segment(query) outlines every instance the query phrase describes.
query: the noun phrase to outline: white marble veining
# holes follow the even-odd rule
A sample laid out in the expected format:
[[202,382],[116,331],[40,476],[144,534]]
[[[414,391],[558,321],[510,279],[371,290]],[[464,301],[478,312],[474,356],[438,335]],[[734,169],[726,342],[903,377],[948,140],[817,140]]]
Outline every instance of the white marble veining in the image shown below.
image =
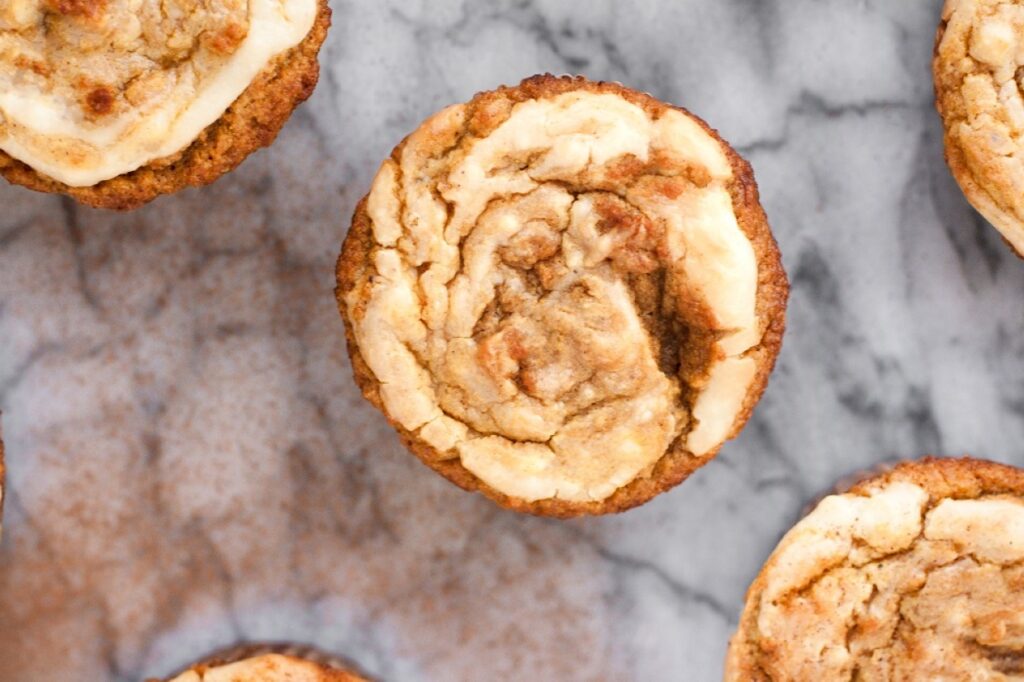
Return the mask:
[[[272,146],[208,189],[187,191],[130,214],[103,213],[18,188],[0,186],[0,400],[8,449],[10,493],[0,554],[0,680],[134,680],[160,674],[239,639],[295,640],[348,656],[384,680],[717,680],[748,582],[801,507],[840,476],[882,460],[932,453],[980,455],[1024,465],[1024,266],[967,205],[942,162],[941,131],[932,103],[929,61],[941,0],[517,0],[337,0],[320,87]],[[430,112],[482,90],[545,70],[618,80],[688,108],[713,123],[752,163],[793,284],[786,345],[768,392],[744,434],[687,483],[638,510],[608,518],[561,522],[518,516],[456,489],[416,462],[353,385],[333,296],[333,266],[351,211],[390,148]]]

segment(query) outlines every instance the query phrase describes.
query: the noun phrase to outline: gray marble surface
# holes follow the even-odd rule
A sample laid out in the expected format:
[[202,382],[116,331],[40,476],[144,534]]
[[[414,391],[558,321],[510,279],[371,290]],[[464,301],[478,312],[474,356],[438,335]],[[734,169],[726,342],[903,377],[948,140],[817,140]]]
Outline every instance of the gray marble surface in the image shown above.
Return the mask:
[[[940,0],[610,0],[570,1],[338,0],[320,87],[271,147],[208,189],[188,191],[127,215],[98,212],[16,188],[0,186],[0,397],[10,470],[5,534],[0,549],[0,680],[132,680],[166,673],[212,649],[243,639],[298,640],[348,655],[373,674],[392,680],[715,680],[749,580],[804,505],[841,475],[886,459],[967,452],[1024,465],[1024,267],[965,202],[942,162],[941,131],[932,103],[929,63]],[[427,114],[476,92],[546,70],[620,81],[689,108],[713,123],[752,163],[793,284],[786,345],[768,392],[744,434],[686,484],[641,508],[616,517],[560,522],[517,516],[454,488],[416,462],[354,388],[332,295],[332,267],[353,206],[389,149]]]

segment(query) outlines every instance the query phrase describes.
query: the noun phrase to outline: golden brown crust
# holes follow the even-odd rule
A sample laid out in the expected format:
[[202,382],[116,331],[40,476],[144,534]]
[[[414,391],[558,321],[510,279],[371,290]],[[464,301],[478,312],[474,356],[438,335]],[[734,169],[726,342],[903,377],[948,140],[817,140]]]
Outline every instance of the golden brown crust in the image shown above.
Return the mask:
[[[169,678],[173,679],[186,672],[193,671],[201,675],[211,669],[267,655],[274,654],[315,664],[319,666],[323,682],[369,682],[367,678],[355,672],[356,666],[349,661],[308,646],[288,643],[244,643],[212,654]],[[154,679],[149,682],[160,682]]]
[[[956,459],[927,457],[920,460],[885,466],[870,476],[859,475],[852,486],[847,478],[837,493],[860,497],[868,497],[894,484],[910,484],[923,490],[928,497],[924,511],[934,510],[943,500],[973,500],[1003,497],[1024,498],[1024,470],[1010,466],[971,458]],[[727,661],[726,680],[747,680],[758,682],[787,678],[772,674],[773,666],[791,654],[789,647],[796,648],[796,642],[779,643],[778,639],[762,638],[759,622],[763,595],[770,589],[770,571],[793,532],[789,532],[749,588],[737,631],[731,640]],[[1016,649],[1002,651],[999,646],[980,647],[984,654],[997,659],[996,665],[1011,668],[1024,663],[1024,653]],[[924,653],[910,646],[903,650],[875,655],[873,663],[885,666],[904,655],[923,669],[927,660]],[[880,632],[897,625],[868,609],[865,620],[852,630],[860,636],[867,632]],[[904,555],[912,562],[913,548],[878,558],[877,566],[890,568]],[[924,567],[911,578],[916,581],[914,591],[920,592],[931,569]],[[967,549],[958,549],[939,566],[947,566],[960,556],[975,559]],[[879,679],[876,672],[861,670],[859,679]],[[853,570],[867,570],[870,561],[853,562]],[[1008,635],[992,630],[994,639]],[[810,592],[811,587],[804,585],[798,593]],[[837,564],[833,562],[826,568],[835,572]],[[901,609],[899,613],[900,623],[907,617]],[[852,582],[842,589],[853,591]],[[945,656],[951,660],[955,653],[950,651]],[[826,675],[823,679],[846,679]],[[962,673],[967,674],[967,664],[963,663]],[[818,617],[825,621],[825,614],[819,613]],[[942,644],[936,634],[936,645]],[[833,604],[838,611],[842,605]],[[787,564],[788,571],[796,570]],[[876,568],[881,576],[883,568]]]
[[[751,167],[704,122],[683,109],[667,105],[646,94],[636,92],[616,83],[592,82],[580,77],[557,77],[547,74],[530,78],[517,85],[479,94],[469,103],[467,119],[474,135],[485,135],[502,121],[499,116],[490,116],[494,103],[503,99],[513,103],[546,98],[577,90],[618,95],[650,113],[676,109],[695,120],[726,152],[734,177],[729,189],[738,223],[753,246],[758,266],[756,315],[767,322],[761,343],[749,354],[756,359],[757,372],[729,438],[734,437],[746,422],[764,390],[782,342],[788,285],[778,249],[759,201],[758,191]],[[520,512],[563,518],[620,512],[632,508],[677,485],[717,454],[717,449],[700,458],[687,454],[678,439],[668,453],[658,460],[648,475],[641,475],[602,501],[574,502],[555,498],[529,501],[509,496],[488,485],[463,466],[459,459],[443,459],[438,451],[406,429],[388,414],[381,398],[379,382],[365,361],[356,342],[353,325],[345,299],[355,288],[368,285],[371,253],[376,246],[365,197],[357,206],[337,266],[336,302],[346,323],[346,335],[355,378],[366,399],[385,414],[405,445],[424,463],[463,489],[481,493],[505,508]],[[391,157],[397,161],[409,137],[394,149]]]
[[897,482],[906,482],[921,486],[933,499],[974,499],[987,495],[1007,495],[1024,496],[1024,470],[1013,466],[969,457],[959,458],[944,458],[928,456],[918,460],[903,462],[895,466],[887,468],[875,476],[861,480],[849,488],[850,494],[865,495],[871,488]]
[[29,166],[0,151],[0,175],[10,182],[40,192],[65,194],[88,206],[117,210],[135,209],[162,195],[209,184],[236,167],[252,153],[271,144],[296,107],[312,94],[319,77],[318,54],[331,22],[331,11],[326,0],[319,0],[319,11],[312,29],[302,42],[273,60],[213,125],[207,127],[191,145],[175,156],[154,161],[137,170],[88,187],[71,187],[38,173]]
[[[981,16],[993,16],[999,5],[1017,5],[1000,0],[947,0],[937,30],[932,63],[936,108],[943,121],[945,156],[949,168],[969,201],[1001,234],[1005,242],[1020,256],[1024,253],[1024,207],[1019,198],[1023,169],[1015,148],[1019,146],[1021,124],[1013,110],[1017,105],[1010,100],[1020,98],[1020,72],[1013,64],[987,63],[974,55],[988,56],[977,44],[981,39]],[[1013,93],[1003,92],[1001,83],[1011,74],[1006,84],[1016,83]]]

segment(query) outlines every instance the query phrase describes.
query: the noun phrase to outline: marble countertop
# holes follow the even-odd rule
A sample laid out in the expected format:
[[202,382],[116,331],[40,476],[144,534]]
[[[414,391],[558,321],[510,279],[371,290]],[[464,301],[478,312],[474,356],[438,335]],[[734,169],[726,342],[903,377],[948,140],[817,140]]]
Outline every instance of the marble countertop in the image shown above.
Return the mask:
[[[348,656],[382,679],[717,680],[747,584],[804,505],[844,474],[891,458],[968,453],[1024,465],[1024,266],[965,202],[942,161],[941,128],[933,110],[929,62],[941,0],[649,0],[533,1],[349,0],[334,2],[335,24],[324,51],[322,84],[272,146],[208,189],[188,191],[127,215],[85,210],[62,198],[0,186],[0,403],[9,460],[9,493],[0,558],[0,680],[133,680],[169,672],[206,652],[242,639],[300,640]],[[684,485],[635,511],[613,517],[562,522],[518,516],[454,488],[407,455],[384,420],[361,399],[353,383],[332,294],[333,265],[352,210],[389,149],[426,115],[482,90],[546,70],[617,80],[690,108],[720,130],[752,163],[793,285],[785,347],[767,394],[742,436]]]

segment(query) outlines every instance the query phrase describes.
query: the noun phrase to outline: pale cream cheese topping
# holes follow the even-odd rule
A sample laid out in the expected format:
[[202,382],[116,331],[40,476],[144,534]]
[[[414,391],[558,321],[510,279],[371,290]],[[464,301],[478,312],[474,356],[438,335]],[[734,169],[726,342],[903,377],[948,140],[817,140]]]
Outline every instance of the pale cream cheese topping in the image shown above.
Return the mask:
[[215,122],[275,56],[300,43],[310,31],[318,11],[317,0],[25,0],[13,0],[0,7],[0,149],[40,173],[72,187],[86,187],[135,170],[155,160],[174,155],[190,145],[206,127]]
[[[1024,500],[1009,496],[932,500],[924,489],[910,482],[893,482],[862,494],[829,495],[786,535],[763,570],[760,592],[750,594],[756,613],[756,643],[760,657],[754,666],[772,680],[1020,679],[1024,674],[1024,509]],[[747,681],[751,664],[736,665],[745,642],[737,641],[725,679]]]
[[[483,137],[459,136],[466,123],[466,105],[452,106],[433,117],[406,141],[398,158],[383,163],[366,203],[376,244],[369,292],[357,286],[346,298],[360,353],[380,383],[380,395],[390,417],[497,490],[519,499],[603,500],[653,466],[678,440],[692,456],[706,456],[729,436],[756,372],[755,360],[745,355],[764,335],[755,313],[758,267],[753,247],[736,220],[729,188],[733,170],[720,142],[684,113],[672,109],[655,118],[640,107],[615,94],[576,91],[516,104],[505,120]],[[708,370],[696,386],[683,386],[678,376],[663,371],[632,290],[655,270],[664,271],[665,304],[693,312],[693,325],[707,337]],[[687,313],[666,311],[665,316],[684,319]],[[439,139],[451,146],[438,155]],[[692,414],[681,398],[686,390]],[[632,171],[636,165],[660,170]]]
[[935,73],[939,107],[947,127],[947,143],[954,146],[955,161],[953,169],[968,198],[1019,252],[1024,252],[1024,102],[1024,4],[1017,0],[947,0],[942,15],[947,24],[937,49]]

